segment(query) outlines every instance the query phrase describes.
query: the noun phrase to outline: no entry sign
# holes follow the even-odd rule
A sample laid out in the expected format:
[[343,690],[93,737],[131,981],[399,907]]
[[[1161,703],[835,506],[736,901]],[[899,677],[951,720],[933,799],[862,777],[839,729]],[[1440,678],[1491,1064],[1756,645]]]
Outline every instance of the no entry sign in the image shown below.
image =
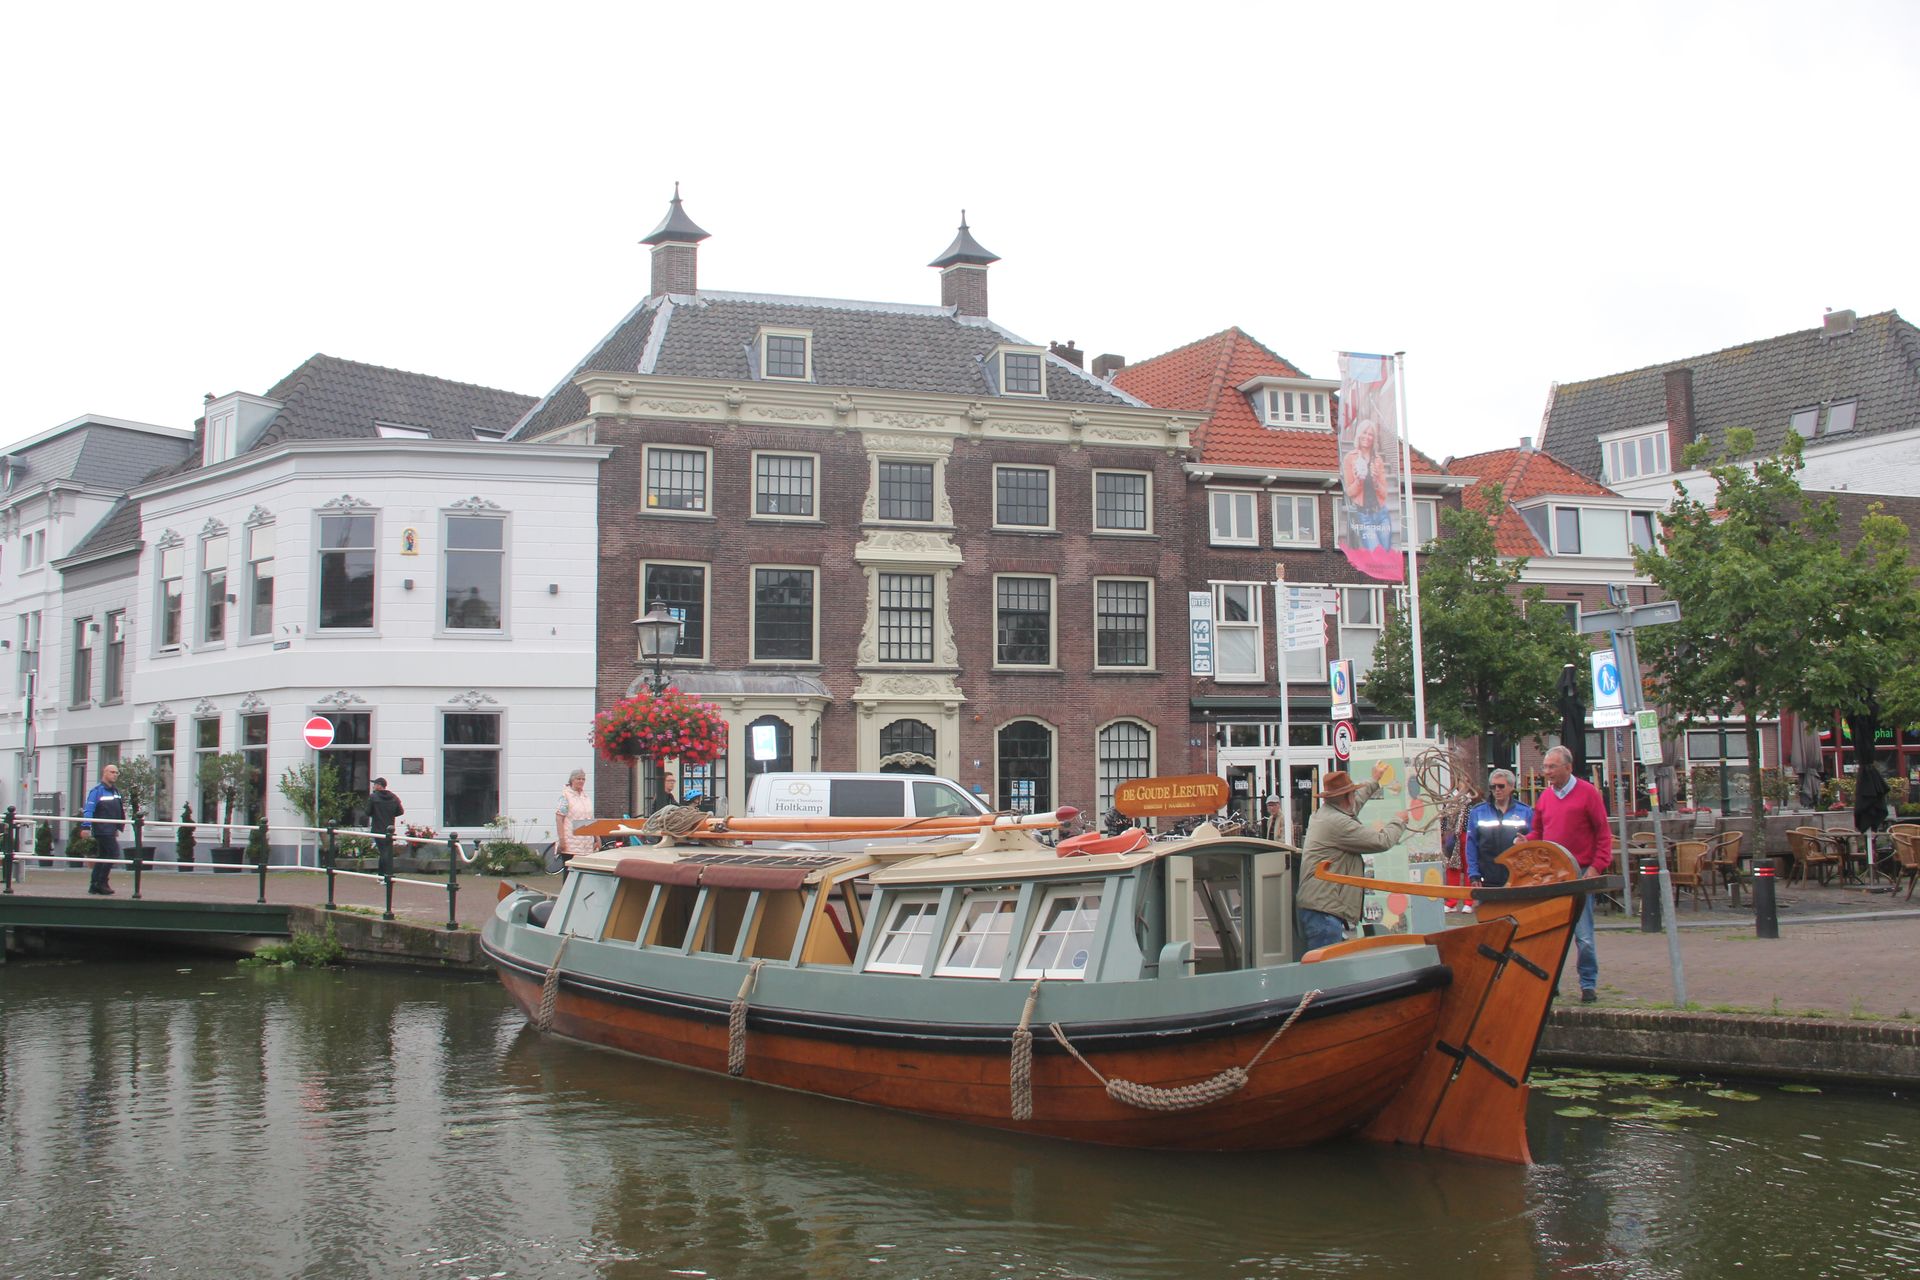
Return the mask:
[[332,721],[326,717],[317,715],[310,718],[304,725],[303,736],[307,745],[314,750],[322,750],[330,746],[334,739],[335,731]]

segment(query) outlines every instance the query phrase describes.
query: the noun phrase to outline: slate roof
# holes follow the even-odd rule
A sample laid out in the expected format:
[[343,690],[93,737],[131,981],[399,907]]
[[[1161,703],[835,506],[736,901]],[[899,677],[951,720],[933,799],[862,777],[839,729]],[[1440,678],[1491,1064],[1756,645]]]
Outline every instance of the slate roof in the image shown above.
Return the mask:
[[33,445],[6,451],[21,464],[17,486],[26,487],[57,480],[69,480],[104,489],[128,489],[160,468],[174,464],[188,453],[192,444],[187,438],[149,433],[101,422],[83,421],[78,425]]
[[1540,447],[1592,478],[1603,474],[1599,437],[1612,431],[1666,423],[1665,376],[1669,370],[1690,369],[1696,438],[1718,442],[1729,428],[1748,427],[1755,432],[1757,450],[1767,454],[1781,446],[1793,411],[1856,398],[1856,420],[1850,438],[1920,426],[1920,331],[1893,311],[1858,318],[1853,333],[1829,338],[1816,328],[1595,379],[1555,386]]
[[122,496],[98,525],[81,540],[65,559],[121,549],[132,549],[138,544],[140,528],[140,504]]
[[425,428],[433,439],[474,441],[477,432],[498,433],[509,429],[535,402],[531,396],[316,354],[269,389],[264,396],[283,405],[248,451],[294,440],[378,438],[376,421]]
[[[1206,414],[1206,422],[1192,434],[1200,463],[1335,472],[1338,467],[1338,440],[1332,431],[1276,429],[1262,424],[1249,397],[1236,389],[1257,376],[1304,378],[1310,376],[1235,326],[1166,353],[1122,368],[1113,376],[1113,384],[1158,408]],[[1415,472],[1438,474],[1444,469],[1416,449],[1412,454]]]
[[1448,460],[1449,472],[1480,477],[1477,483],[1462,493],[1463,506],[1485,511],[1492,486],[1502,486],[1503,508],[1492,516],[1497,552],[1506,556],[1533,557],[1550,553],[1516,510],[1517,504],[1546,495],[1618,497],[1616,493],[1539,450],[1517,448],[1497,450]]
[[[996,395],[987,367],[992,351],[1001,344],[1038,347],[985,318],[959,316],[953,307],[703,291],[693,295],[657,295],[646,298],[567,374],[514,429],[514,436],[535,434],[585,419],[589,406],[572,379],[586,370],[748,382],[756,380],[754,340],[763,326],[811,331],[813,385],[987,397]],[[1052,402],[1122,406],[1142,403],[1048,352],[1047,399]]]

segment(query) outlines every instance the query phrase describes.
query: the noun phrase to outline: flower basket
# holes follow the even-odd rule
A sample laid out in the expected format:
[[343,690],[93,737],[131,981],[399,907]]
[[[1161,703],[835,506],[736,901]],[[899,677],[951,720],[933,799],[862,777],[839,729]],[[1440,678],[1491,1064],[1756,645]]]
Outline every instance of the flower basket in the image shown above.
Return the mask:
[[727,729],[718,707],[697,700],[671,687],[657,695],[644,692],[614,704],[596,716],[590,740],[596,752],[607,761],[630,764],[643,760],[661,763],[676,758],[694,765],[711,763],[726,750]]

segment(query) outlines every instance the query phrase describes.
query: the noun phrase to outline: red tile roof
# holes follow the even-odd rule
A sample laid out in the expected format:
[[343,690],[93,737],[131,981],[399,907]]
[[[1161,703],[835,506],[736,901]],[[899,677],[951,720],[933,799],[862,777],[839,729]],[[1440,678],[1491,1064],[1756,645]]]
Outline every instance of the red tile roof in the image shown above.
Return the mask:
[[[1236,389],[1255,377],[1305,378],[1306,374],[1235,326],[1162,355],[1126,367],[1114,374],[1113,383],[1154,407],[1207,414],[1207,421],[1193,433],[1200,462],[1224,465],[1338,472],[1338,441],[1331,431],[1274,429],[1262,425],[1248,396]],[[1415,472],[1438,474],[1444,469],[1415,449],[1412,462]]]
[[1503,489],[1504,508],[1493,517],[1496,546],[1501,555],[1533,557],[1548,553],[1515,508],[1515,504],[1546,495],[1618,497],[1616,493],[1548,455],[1532,449],[1496,450],[1449,460],[1448,470],[1455,474],[1477,477],[1477,483],[1463,494],[1463,505],[1485,511],[1490,488],[1497,484]]

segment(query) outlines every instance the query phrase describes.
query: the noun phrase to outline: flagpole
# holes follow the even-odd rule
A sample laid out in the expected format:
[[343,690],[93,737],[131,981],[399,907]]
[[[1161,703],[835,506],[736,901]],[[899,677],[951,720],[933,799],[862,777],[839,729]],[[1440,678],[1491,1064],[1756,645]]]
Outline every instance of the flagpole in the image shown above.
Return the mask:
[[1426,724],[1421,617],[1417,552],[1417,520],[1414,506],[1409,424],[1407,416],[1404,371],[1404,352],[1395,352],[1394,357],[1396,402],[1402,452],[1403,510],[1403,535],[1406,543],[1407,573],[1411,612],[1412,676],[1416,739],[1426,738]]
[[[1274,585],[1277,653],[1277,681],[1280,705],[1280,771],[1279,788],[1282,810],[1283,831],[1280,837],[1290,844],[1293,838],[1293,806],[1290,761],[1291,732],[1287,660],[1289,641],[1285,631],[1293,616],[1286,606],[1283,563],[1276,563]],[[1264,815],[1264,798],[1255,811]]]

